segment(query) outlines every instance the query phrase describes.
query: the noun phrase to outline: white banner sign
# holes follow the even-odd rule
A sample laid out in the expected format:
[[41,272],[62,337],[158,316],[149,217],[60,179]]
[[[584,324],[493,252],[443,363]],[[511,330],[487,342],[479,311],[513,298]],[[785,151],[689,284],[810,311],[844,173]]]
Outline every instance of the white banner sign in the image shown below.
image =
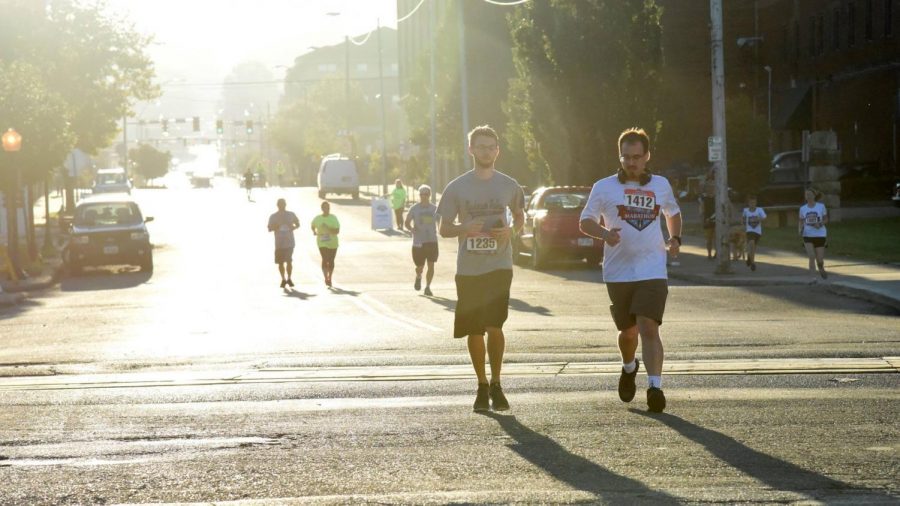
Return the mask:
[[371,201],[372,225],[372,230],[382,230],[391,229],[393,225],[393,214],[392,209],[387,199],[373,199]]

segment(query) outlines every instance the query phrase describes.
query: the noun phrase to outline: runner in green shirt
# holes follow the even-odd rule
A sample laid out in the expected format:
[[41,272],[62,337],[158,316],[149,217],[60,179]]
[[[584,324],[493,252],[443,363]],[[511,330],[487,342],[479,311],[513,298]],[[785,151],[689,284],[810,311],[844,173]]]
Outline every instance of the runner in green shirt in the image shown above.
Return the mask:
[[317,243],[322,259],[322,269],[325,280],[325,284],[330,288],[332,285],[332,276],[334,268],[334,264],[338,246],[338,237],[340,226],[339,222],[336,216],[330,214],[330,204],[325,200],[321,205],[322,214],[315,217],[311,224],[312,232],[317,238]]
[[403,211],[404,213],[407,196],[407,193],[402,182],[398,177],[395,182],[396,185],[390,196],[391,200],[391,205],[394,211],[397,227],[400,231],[404,230]]

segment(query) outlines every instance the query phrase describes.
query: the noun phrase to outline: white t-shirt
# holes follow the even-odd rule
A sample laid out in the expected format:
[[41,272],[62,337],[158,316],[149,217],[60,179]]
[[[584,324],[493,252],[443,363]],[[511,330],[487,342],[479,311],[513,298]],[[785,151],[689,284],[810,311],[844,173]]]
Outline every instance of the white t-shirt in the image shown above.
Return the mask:
[[593,185],[588,201],[581,215],[581,220],[589,219],[599,223],[602,216],[606,229],[619,228],[621,240],[616,246],[605,245],[603,265],[603,278],[605,282],[628,282],[655,279],[667,279],[666,260],[667,251],[659,222],[660,212],[669,217],[679,214],[680,210],[668,179],[654,174],[648,184],[641,186],[636,182],[620,183],[617,176],[613,175],[598,181]]
[[[817,202],[811,207],[805,204],[799,209],[799,219],[804,224],[802,237],[827,237],[827,231],[824,223],[824,219],[827,215],[827,209],[823,203]],[[816,228],[814,224],[821,224],[821,228]]]
[[750,232],[762,235],[762,222],[767,216],[764,210],[757,206],[752,212],[748,207],[743,209],[742,215],[746,224],[745,232]]

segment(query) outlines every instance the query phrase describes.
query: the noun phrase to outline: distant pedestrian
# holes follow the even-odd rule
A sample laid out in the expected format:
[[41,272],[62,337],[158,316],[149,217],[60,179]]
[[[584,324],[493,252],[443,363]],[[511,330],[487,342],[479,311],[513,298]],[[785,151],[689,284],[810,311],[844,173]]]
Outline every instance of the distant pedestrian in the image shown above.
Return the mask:
[[716,213],[715,196],[716,191],[715,176],[715,169],[710,169],[704,182],[701,195],[699,200],[700,204],[700,212],[704,234],[706,242],[707,255],[708,261],[717,257],[717,249],[715,245]]
[[286,200],[280,197],[277,201],[277,211],[270,216],[268,222],[268,231],[274,232],[275,242],[275,259],[281,278],[281,288],[288,286],[293,287],[292,274],[292,255],[295,245],[294,232],[300,225],[298,217],[292,212],[286,210]]
[[395,182],[395,189],[390,193],[391,205],[394,211],[395,217],[396,225],[399,230],[403,230],[404,228],[403,213],[406,205],[407,193],[401,180],[398,178]]
[[251,200],[251,195],[253,184],[254,177],[252,172],[248,168],[243,177],[244,184],[248,201]]
[[[500,380],[503,355],[505,350],[505,337],[502,327],[507,318],[513,267],[510,224],[518,233],[524,224],[524,193],[516,180],[494,169],[499,153],[499,137],[491,127],[485,125],[474,128],[468,135],[468,152],[473,157],[474,168],[451,181],[443,192],[437,211],[440,218],[440,233],[442,237],[457,237],[459,242],[456,279],[457,297],[453,336],[459,338],[466,336],[469,355],[479,383],[473,411],[487,411],[492,406],[495,411],[509,410],[509,404],[503,392]],[[486,351],[490,362],[491,379],[489,384],[485,370],[485,355]],[[487,347],[484,337],[487,332]]]
[[816,267],[822,279],[827,279],[827,273],[824,266],[825,249],[827,245],[827,231],[826,226],[829,220],[827,210],[824,204],[819,201],[823,194],[813,189],[806,189],[805,194],[806,203],[800,207],[798,224],[799,232],[809,259],[809,272],[815,281]]
[[[650,141],[643,129],[634,128],[623,131],[618,140],[621,167],[616,174],[597,181],[594,185],[580,219],[581,232],[605,241],[603,276],[611,303],[610,309],[618,332],[618,342],[623,364],[618,387],[620,400],[630,403],[636,392],[635,379],[641,362],[635,357],[639,336],[648,377],[647,403],[649,411],[662,413],[667,403],[661,387],[661,378],[664,356],[659,330],[662,323],[668,291],[667,280],[666,253],[676,256],[681,244],[682,218],[679,207],[668,180],[663,177],[651,174],[645,169],[650,157]],[[660,213],[664,214],[671,237],[665,242],[659,225]]]
[[752,271],[756,271],[755,256],[755,252],[762,234],[762,224],[767,217],[764,209],[757,207],[757,199],[755,195],[749,195],[747,199],[747,207],[742,210],[742,221],[745,228],[746,238],[746,242],[748,249],[746,263]]
[[322,260],[322,270],[324,277],[326,286],[332,287],[332,276],[335,265],[335,260],[339,243],[338,240],[338,235],[340,231],[340,225],[337,217],[330,213],[330,205],[326,200],[321,203],[322,213],[314,218],[311,225],[313,234],[317,237],[317,245],[319,249]]
[[431,203],[431,187],[423,184],[418,189],[420,200],[409,209],[405,223],[405,227],[412,232],[413,243],[412,248],[412,256],[415,267],[415,277],[414,288],[417,292],[421,287],[423,268],[427,262],[426,283],[423,295],[431,296],[432,292],[430,288],[434,274],[434,265],[438,258],[439,254],[437,232],[437,206]]

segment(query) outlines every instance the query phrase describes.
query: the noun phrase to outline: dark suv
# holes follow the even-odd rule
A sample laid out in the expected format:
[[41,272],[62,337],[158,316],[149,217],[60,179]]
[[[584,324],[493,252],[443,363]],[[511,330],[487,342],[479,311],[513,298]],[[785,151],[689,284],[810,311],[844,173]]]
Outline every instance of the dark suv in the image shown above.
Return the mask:
[[70,274],[79,274],[84,266],[117,265],[122,264],[137,265],[145,272],[153,272],[153,255],[146,223],[153,221],[152,217],[144,218],[137,203],[126,194],[111,194],[86,199],[80,202],[76,208],[71,228],[71,236],[62,255]]

